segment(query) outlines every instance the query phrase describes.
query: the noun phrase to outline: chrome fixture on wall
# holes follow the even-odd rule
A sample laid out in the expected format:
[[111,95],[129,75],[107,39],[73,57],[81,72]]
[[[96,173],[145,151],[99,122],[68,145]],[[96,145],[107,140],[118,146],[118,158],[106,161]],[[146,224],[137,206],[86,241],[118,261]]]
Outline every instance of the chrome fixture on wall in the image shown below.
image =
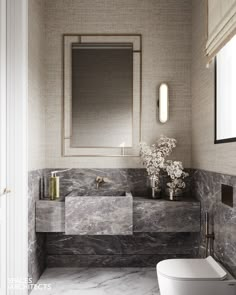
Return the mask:
[[160,122],[162,123],[166,123],[169,119],[169,88],[167,83],[161,83],[159,87],[158,96],[158,117]]
[[212,222],[211,225],[212,228],[210,232],[210,223],[209,212],[205,212],[205,223],[206,229],[205,233],[206,241],[206,249],[205,256],[207,257],[212,255],[214,251],[214,247],[213,242],[214,244],[215,235],[213,230],[213,226]]
[[108,178],[104,177],[97,176],[95,180],[96,182],[96,186],[98,190],[100,186],[102,183],[110,183],[111,182]]

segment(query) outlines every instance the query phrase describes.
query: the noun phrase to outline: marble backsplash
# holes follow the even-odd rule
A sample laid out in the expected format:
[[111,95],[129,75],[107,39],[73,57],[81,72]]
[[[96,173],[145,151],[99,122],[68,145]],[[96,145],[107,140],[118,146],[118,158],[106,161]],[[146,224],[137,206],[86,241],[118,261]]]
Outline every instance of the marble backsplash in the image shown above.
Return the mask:
[[[207,210],[210,214],[212,226],[213,226],[215,235],[214,246],[214,252],[215,256],[232,274],[236,276],[236,176],[233,176],[217,173],[200,170],[195,170],[193,174],[192,187],[195,197],[199,199],[201,203],[201,214],[202,226],[200,244],[200,256],[205,255],[205,239],[204,235],[205,231],[204,215]],[[226,184],[234,187],[234,208],[230,207],[221,202],[221,184]]]
[[[83,194],[86,195],[90,193],[95,191],[101,195],[107,191],[132,191],[133,196],[147,194],[151,196],[151,192],[149,183],[149,179],[147,174],[146,169],[111,169],[107,168],[105,169],[71,169],[58,175],[60,176],[60,192],[62,199],[73,191],[76,190],[79,195]],[[50,177],[52,171],[59,170],[61,169],[44,169],[44,194],[45,198],[48,198],[48,181]],[[107,183],[102,183],[97,191],[95,178],[98,176],[105,177],[110,181]],[[168,178],[166,174],[161,174],[160,181],[164,192]],[[185,169],[190,175],[186,180],[187,190],[189,190],[191,185],[192,171],[191,169]]]

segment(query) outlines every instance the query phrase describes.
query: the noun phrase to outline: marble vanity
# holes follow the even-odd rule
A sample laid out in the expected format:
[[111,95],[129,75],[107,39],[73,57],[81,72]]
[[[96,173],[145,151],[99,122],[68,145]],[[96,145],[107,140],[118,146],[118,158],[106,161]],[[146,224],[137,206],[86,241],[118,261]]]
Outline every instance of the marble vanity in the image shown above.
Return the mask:
[[[155,200],[150,198],[149,181],[145,169],[71,169],[62,174],[60,178],[60,193],[62,197],[59,201],[49,201],[48,181],[51,175],[52,169],[47,169],[43,171],[30,174],[30,183],[35,184],[30,187],[30,193],[40,197],[39,202],[36,197],[34,202],[30,202],[30,209],[29,224],[32,229],[29,236],[30,244],[29,261],[38,261],[40,265],[46,263],[47,267],[154,267],[160,261],[164,259],[175,258],[197,257],[199,249],[200,211],[200,202],[190,196],[195,196],[191,171],[188,170],[190,176],[187,180],[186,194],[181,201],[175,202],[170,201],[165,197]],[[103,183],[97,189],[96,176],[107,177],[111,182]],[[66,199],[72,197],[77,199],[70,199],[71,215],[66,214]],[[163,175],[161,183],[164,192],[167,180]],[[132,197],[124,196],[124,192],[132,192]],[[66,224],[71,228],[67,228],[72,234],[66,233]],[[102,196],[106,198],[102,202]],[[107,210],[111,212],[107,216]]]
[[76,196],[69,196],[65,198],[65,234],[72,235],[133,235],[133,199],[131,193],[125,193],[120,196],[84,196],[80,197]]
[[133,195],[127,192],[123,195],[118,194],[115,196],[79,196],[75,193],[66,197],[65,200],[55,201],[40,200],[36,202],[36,232],[62,232],[68,235],[132,235],[133,233],[152,232],[200,232],[200,203],[195,199],[185,195],[182,200],[174,202],[170,201],[166,198],[158,199],[153,199],[143,196]]

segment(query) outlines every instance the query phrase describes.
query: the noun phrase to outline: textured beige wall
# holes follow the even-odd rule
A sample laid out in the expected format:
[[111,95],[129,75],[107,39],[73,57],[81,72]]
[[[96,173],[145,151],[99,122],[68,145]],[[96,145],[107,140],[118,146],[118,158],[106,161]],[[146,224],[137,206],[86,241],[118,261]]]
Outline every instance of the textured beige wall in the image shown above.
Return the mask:
[[236,143],[214,144],[214,66],[212,65],[207,70],[206,65],[206,60],[204,56],[204,49],[206,41],[207,17],[206,0],[193,0],[192,48],[192,164],[193,168],[197,168],[212,171],[235,175],[236,173]]
[[[140,158],[105,158],[61,157],[62,83],[62,33],[101,33],[141,33],[143,37],[143,89],[142,122],[143,140],[151,143],[162,134],[177,138],[178,144],[174,157],[183,161],[186,168],[191,166],[191,61],[191,0],[185,0],[98,0],[83,1],[79,0],[51,0],[46,2],[46,77],[47,81],[46,88],[47,111],[46,124],[46,159],[47,167],[140,167]],[[163,126],[156,121],[156,109],[157,87],[163,80],[170,84],[170,121]]]
[[44,91],[45,85],[45,69],[44,64],[45,50],[45,39],[44,6],[44,1],[40,0],[29,0],[29,53],[28,51],[29,57],[28,63],[29,69],[29,86],[28,91],[29,95],[28,116],[28,132],[29,140],[28,144],[29,152],[29,170],[45,168],[45,116],[45,95]]

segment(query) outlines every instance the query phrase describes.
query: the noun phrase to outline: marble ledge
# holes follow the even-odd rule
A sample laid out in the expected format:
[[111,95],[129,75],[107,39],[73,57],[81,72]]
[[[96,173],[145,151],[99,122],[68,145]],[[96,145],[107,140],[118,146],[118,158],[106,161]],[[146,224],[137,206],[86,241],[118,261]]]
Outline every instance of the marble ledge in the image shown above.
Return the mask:
[[163,199],[155,200],[151,199],[139,198],[138,197],[134,199],[133,218],[134,228],[134,232],[200,232],[200,204],[197,200],[191,199],[187,199],[183,201],[170,201]]
[[192,255],[180,254],[158,254],[134,255],[128,254],[130,255],[47,255],[46,263],[48,268],[55,267],[155,267],[157,263],[161,261],[166,259],[179,258],[192,258]]
[[36,232],[64,232],[65,230],[65,203],[63,202],[51,201],[42,200],[44,201],[36,201]]
[[193,258],[198,254],[199,237],[199,233],[158,233],[133,233],[133,235],[124,235],[120,236],[108,235],[102,235],[94,237],[89,235],[85,236],[77,235],[66,235],[63,233],[48,233],[46,240],[46,249],[47,255],[122,255],[149,255],[153,254],[168,255],[173,254],[192,255]]

